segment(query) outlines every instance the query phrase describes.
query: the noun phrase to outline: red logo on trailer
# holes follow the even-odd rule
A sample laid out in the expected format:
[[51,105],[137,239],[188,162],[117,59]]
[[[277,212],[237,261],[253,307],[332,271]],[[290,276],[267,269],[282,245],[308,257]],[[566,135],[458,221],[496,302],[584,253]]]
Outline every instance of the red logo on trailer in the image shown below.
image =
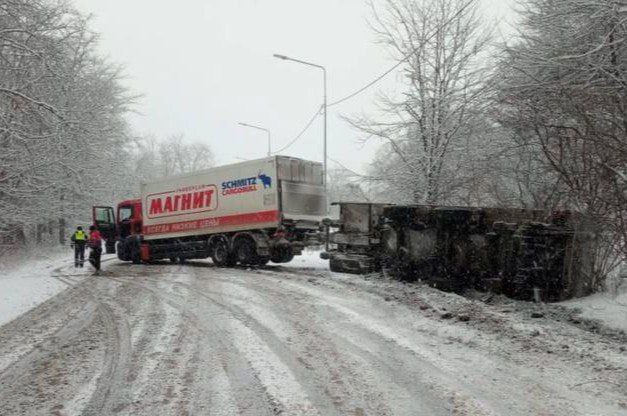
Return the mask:
[[212,211],[216,209],[218,205],[218,193],[216,185],[193,185],[195,186],[184,187],[176,190],[147,195],[146,199],[147,215],[150,219],[193,214],[203,212]]

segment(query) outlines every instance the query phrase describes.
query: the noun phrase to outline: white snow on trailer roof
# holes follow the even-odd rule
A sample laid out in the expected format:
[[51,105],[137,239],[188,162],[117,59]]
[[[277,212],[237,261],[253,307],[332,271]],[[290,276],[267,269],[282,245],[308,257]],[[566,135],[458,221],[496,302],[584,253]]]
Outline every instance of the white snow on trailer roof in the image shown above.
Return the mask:
[[288,156],[276,155],[257,159],[255,159],[215,166],[210,168],[202,169],[197,171],[169,176],[158,177],[150,181],[143,181],[139,184],[143,186],[143,185],[160,182],[166,179],[169,180],[174,179],[185,178],[211,172],[226,167],[245,167],[263,162],[281,159],[297,160],[298,161],[316,164],[322,166],[321,162],[314,161]]

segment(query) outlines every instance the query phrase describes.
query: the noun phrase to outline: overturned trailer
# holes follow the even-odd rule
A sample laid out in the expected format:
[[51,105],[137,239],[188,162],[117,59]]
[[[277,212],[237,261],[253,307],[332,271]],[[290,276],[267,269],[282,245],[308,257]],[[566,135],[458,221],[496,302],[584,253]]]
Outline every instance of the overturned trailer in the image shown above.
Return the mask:
[[327,229],[334,228],[337,232],[327,233],[327,247],[333,246],[335,250],[327,250],[322,257],[329,259],[330,271],[363,274],[380,270],[381,257],[383,253],[381,249],[381,228],[380,223],[384,208],[389,207],[389,204],[341,202],[331,204],[339,206],[339,221],[326,221]]
[[421,280],[443,290],[459,292],[466,289],[473,288],[501,293],[516,299],[556,301],[590,294],[594,288],[594,243],[589,233],[582,229],[581,222],[574,213],[568,211],[550,212],[538,210],[499,208],[421,206],[394,206],[379,204],[340,204],[340,219],[337,232],[330,234],[329,241],[333,249],[325,253],[335,271],[366,273],[382,269],[390,275],[407,280]]

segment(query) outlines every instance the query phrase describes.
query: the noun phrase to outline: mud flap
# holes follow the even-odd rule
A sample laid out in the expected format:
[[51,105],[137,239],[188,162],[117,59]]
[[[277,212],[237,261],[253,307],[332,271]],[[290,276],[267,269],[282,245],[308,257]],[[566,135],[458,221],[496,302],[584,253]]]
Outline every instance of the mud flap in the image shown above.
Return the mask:
[[146,262],[150,262],[151,258],[150,257],[150,247],[147,243],[142,243],[140,246],[140,257],[142,261]]

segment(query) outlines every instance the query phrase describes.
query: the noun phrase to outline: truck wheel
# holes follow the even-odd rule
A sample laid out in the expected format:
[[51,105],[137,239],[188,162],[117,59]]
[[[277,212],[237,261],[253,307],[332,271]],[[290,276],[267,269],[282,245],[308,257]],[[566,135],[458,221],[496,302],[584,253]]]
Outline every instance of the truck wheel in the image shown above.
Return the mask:
[[257,263],[257,259],[255,243],[251,239],[247,238],[240,238],[236,240],[234,247],[234,252],[237,260],[240,264],[245,265],[251,265]]
[[258,266],[265,266],[270,260],[270,258],[266,256],[257,256],[257,258],[255,264]]
[[178,261],[177,257],[170,257],[169,259],[171,263],[176,263]]
[[283,258],[283,263],[287,263],[291,262],[294,258],[295,255],[294,254],[291,249],[288,249],[288,250]]
[[290,247],[278,247],[272,250],[270,260],[274,263],[288,263],[294,258],[294,254]]
[[128,256],[126,245],[121,241],[117,243],[117,256],[119,260],[124,261],[129,261],[130,259]]
[[341,262],[337,260],[332,258],[331,260],[330,258],[329,264],[330,270],[333,272],[337,272],[342,273],[345,271]]
[[234,258],[230,252],[227,242],[223,240],[219,240],[213,244],[211,251],[211,258],[214,264],[219,267],[230,267],[234,266],[236,262]]
[[125,244],[126,251],[125,249],[127,259],[131,261],[132,261],[133,264],[141,264],[141,260],[140,247],[138,242],[136,241],[130,241]]

